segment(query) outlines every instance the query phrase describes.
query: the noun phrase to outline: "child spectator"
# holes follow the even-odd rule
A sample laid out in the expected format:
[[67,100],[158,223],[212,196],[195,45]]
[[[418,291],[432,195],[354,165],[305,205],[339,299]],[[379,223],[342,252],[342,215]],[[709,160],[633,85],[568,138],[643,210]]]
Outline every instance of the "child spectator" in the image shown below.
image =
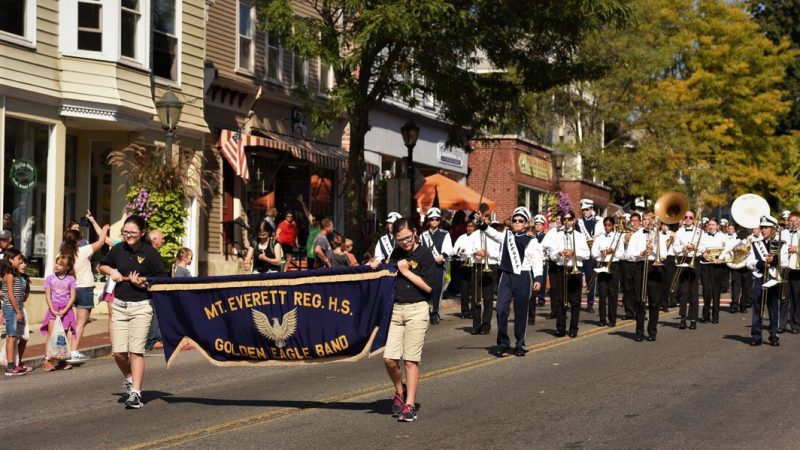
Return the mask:
[[357,266],[358,264],[357,259],[356,261],[355,255],[352,254],[354,244],[352,240],[350,239],[345,239],[344,250],[349,259],[351,267],[352,266]]
[[347,267],[351,265],[350,260],[346,253],[345,246],[346,241],[344,237],[340,235],[336,235],[333,240],[333,248],[334,248],[331,259],[332,265],[334,267]]
[[[40,331],[44,336],[48,336],[53,332],[54,320],[61,320],[65,332],[71,331],[74,343],[76,324],[76,319],[72,307],[75,302],[77,294],[77,282],[73,274],[73,261],[71,256],[61,255],[56,258],[54,266],[54,273],[47,276],[44,282],[45,298],[49,308],[45,315]],[[53,362],[45,358],[44,370],[49,372],[57,369],[70,370],[73,366],[65,361]]]
[[172,275],[174,277],[190,277],[192,276],[187,267],[192,263],[193,255],[192,251],[187,248],[183,247],[178,250],[174,259]]
[[[7,337],[6,342],[6,350],[8,365],[5,372],[5,376],[17,376],[24,375],[33,370],[22,362],[27,342],[19,337],[24,333],[25,319],[22,311],[29,292],[29,281],[25,272],[27,267],[25,259],[18,249],[12,247],[6,249],[4,257],[0,262],[0,272],[3,278],[3,282],[0,288],[2,292],[2,304],[3,314],[6,324]],[[14,362],[18,351],[19,363],[15,365]]]

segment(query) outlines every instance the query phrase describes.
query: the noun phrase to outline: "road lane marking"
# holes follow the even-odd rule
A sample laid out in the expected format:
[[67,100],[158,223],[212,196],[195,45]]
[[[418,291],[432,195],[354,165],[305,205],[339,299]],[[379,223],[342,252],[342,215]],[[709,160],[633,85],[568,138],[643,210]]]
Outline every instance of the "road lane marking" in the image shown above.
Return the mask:
[[[357,390],[318,400],[309,400],[292,407],[285,407],[272,411],[207,426],[195,430],[175,434],[127,447],[122,447],[121,450],[156,449],[170,448],[221,434],[271,422],[314,409],[320,404],[354,401],[362,397],[370,396],[393,390],[385,384],[381,384]],[[517,360],[514,356],[499,357],[489,356],[441,368],[421,375],[421,380],[437,379],[498,363]],[[583,332],[576,338],[553,338],[529,347],[528,354],[537,353],[578,341],[613,330],[625,328],[635,324],[635,320],[623,320],[616,328],[599,327]]]

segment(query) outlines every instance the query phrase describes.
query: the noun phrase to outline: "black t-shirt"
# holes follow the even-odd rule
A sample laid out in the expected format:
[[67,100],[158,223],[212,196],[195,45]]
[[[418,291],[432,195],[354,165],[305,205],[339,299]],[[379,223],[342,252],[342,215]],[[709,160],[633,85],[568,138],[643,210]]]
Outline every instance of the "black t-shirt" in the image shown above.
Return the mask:
[[[428,249],[421,245],[417,245],[417,248],[408,253],[399,247],[396,247],[389,258],[389,262],[396,263],[402,259],[409,260],[411,272],[422,278],[428,286],[433,287],[434,283],[436,264],[432,254]],[[431,297],[431,293],[426,293],[408,280],[402,273],[398,272],[395,296],[395,303],[414,303],[422,301],[430,301]]]
[[[127,276],[134,271],[145,277],[151,277],[155,276],[164,277],[168,276],[159,253],[150,245],[142,241],[136,250],[132,249],[127,243],[123,242],[112,247],[100,264],[116,269],[122,276]],[[139,301],[149,299],[150,295],[146,289],[141,289],[134,286],[127,280],[116,284],[113,295],[123,301]]]

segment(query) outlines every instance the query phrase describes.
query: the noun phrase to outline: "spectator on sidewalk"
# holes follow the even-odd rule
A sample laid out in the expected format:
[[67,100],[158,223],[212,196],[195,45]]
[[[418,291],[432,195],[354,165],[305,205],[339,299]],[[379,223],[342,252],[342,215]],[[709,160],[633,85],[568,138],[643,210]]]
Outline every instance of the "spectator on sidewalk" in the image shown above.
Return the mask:
[[141,391],[145,368],[144,356],[148,330],[153,314],[152,303],[146,285],[148,277],[167,276],[160,254],[150,245],[143,240],[146,224],[142,216],[132,215],[127,218],[122,226],[123,243],[112,248],[100,264],[99,271],[110,277],[117,283],[114,290],[114,301],[112,319],[112,351],[119,369],[125,378],[123,384],[127,394],[125,405],[129,409],[138,409],[143,406]]
[[[79,351],[80,342],[84,334],[85,327],[89,320],[94,306],[94,276],[91,265],[91,256],[101,250],[105,243],[108,236],[109,226],[105,225],[100,231],[98,239],[89,245],[80,245],[81,239],[80,232],[70,228],[65,232],[60,250],[60,255],[67,255],[72,258],[77,290],[76,299],[74,305],[77,311],[76,317],[75,336],[72,347],[72,353],[68,362],[73,364],[84,362],[90,358]],[[94,221],[91,217],[91,213],[87,211],[87,219]]]
[[344,236],[338,235],[333,238],[332,265],[334,267],[348,267],[352,265],[350,259],[347,255],[344,247],[346,242]]
[[[44,281],[45,297],[48,307],[40,329],[41,333],[46,337],[53,333],[55,320],[61,320],[65,333],[71,331],[73,339],[73,348],[77,348],[74,343],[78,339],[76,332],[76,319],[72,307],[76,301],[77,284],[76,279],[73,275],[73,256],[63,253],[54,261],[54,272],[47,276]],[[58,369],[67,370],[72,369],[72,365],[67,361],[62,360],[57,362],[50,361],[45,354],[44,371],[52,371]],[[76,233],[75,230],[68,229],[67,234]]]
[[[163,345],[157,315],[153,309],[152,320],[149,328],[146,346],[146,350],[159,349],[163,348]],[[148,234],[148,240],[151,246],[157,251],[164,245],[165,241],[163,231],[155,229],[157,230],[151,230]]]
[[349,259],[350,263],[351,266],[355,266],[359,264],[355,256],[352,252],[353,252],[354,242],[350,239],[345,239],[344,250],[347,255]]
[[306,252],[307,262],[306,267],[309,269],[315,267],[315,260],[316,256],[315,251],[315,245],[314,245],[316,238],[320,231],[320,227],[319,223],[308,207],[305,203],[302,195],[298,195],[298,200],[308,221],[309,225],[308,236],[306,240]]
[[6,251],[10,248],[13,248],[13,235],[11,231],[5,229],[0,231],[0,260],[2,260]]
[[285,214],[285,220],[279,223],[277,229],[275,236],[277,241],[282,247],[282,253],[285,258],[285,270],[288,270],[293,258],[293,252],[295,247],[299,247],[298,238],[298,229],[297,224],[294,219],[294,214],[290,211]]
[[172,274],[173,277],[190,277],[192,276],[188,268],[189,265],[191,265],[193,258],[193,253],[190,248],[182,247],[177,252],[174,259]]
[[277,227],[277,223],[276,221],[278,213],[277,209],[273,207],[272,207],[268,209],[268,210],[265,217],[264,217],[263,221],[266,221],[271,227],[274,231]]
[[329,218],[321,219],[320,226],[320,231],[314,242],[314,249],[316,265],[315,266],[316,268],[332,266],[332,250],[328,236],[333,234],[334,228],[333,223]]
[[[0,273],[2,273],[3,281],[0,291],[2,292],[2,306],[6,329],[6,352],[8,364],[5,372],[5,376],[18,376],[27,374],[32,368],[25,366],[23,362],[24,352],[28,341],[20,338],[24,331],[25,321],[23,309],[30,290],[29,281],[26,274],[27,264],[24,257],[17,248],[8,248],[3,259],[0,263]],[[19,363],[15,365],[14,361],[18,354]]]
[[273,233],[273,229],[267,221],[262,221],[259,225],[257,231],[257,241],[252,243],[243,262],[244,267],[246,271],[250,271],[250,267],[252,266],[253,273],[267,273],[280,272],[281,266],[282,246],[272,238]]

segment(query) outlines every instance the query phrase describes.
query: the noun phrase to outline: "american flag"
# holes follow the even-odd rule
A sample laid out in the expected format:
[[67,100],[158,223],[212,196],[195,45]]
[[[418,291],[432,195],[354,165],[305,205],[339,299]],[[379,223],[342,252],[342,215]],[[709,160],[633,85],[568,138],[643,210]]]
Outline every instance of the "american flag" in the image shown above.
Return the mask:
[[249,182],[249,170],[242,137],[242,130],[241,126],[236,132],[231,134],[230,138],[222,145],[220,150],[222,154],[229,163],[237,175],[242,178],[245,182]]

